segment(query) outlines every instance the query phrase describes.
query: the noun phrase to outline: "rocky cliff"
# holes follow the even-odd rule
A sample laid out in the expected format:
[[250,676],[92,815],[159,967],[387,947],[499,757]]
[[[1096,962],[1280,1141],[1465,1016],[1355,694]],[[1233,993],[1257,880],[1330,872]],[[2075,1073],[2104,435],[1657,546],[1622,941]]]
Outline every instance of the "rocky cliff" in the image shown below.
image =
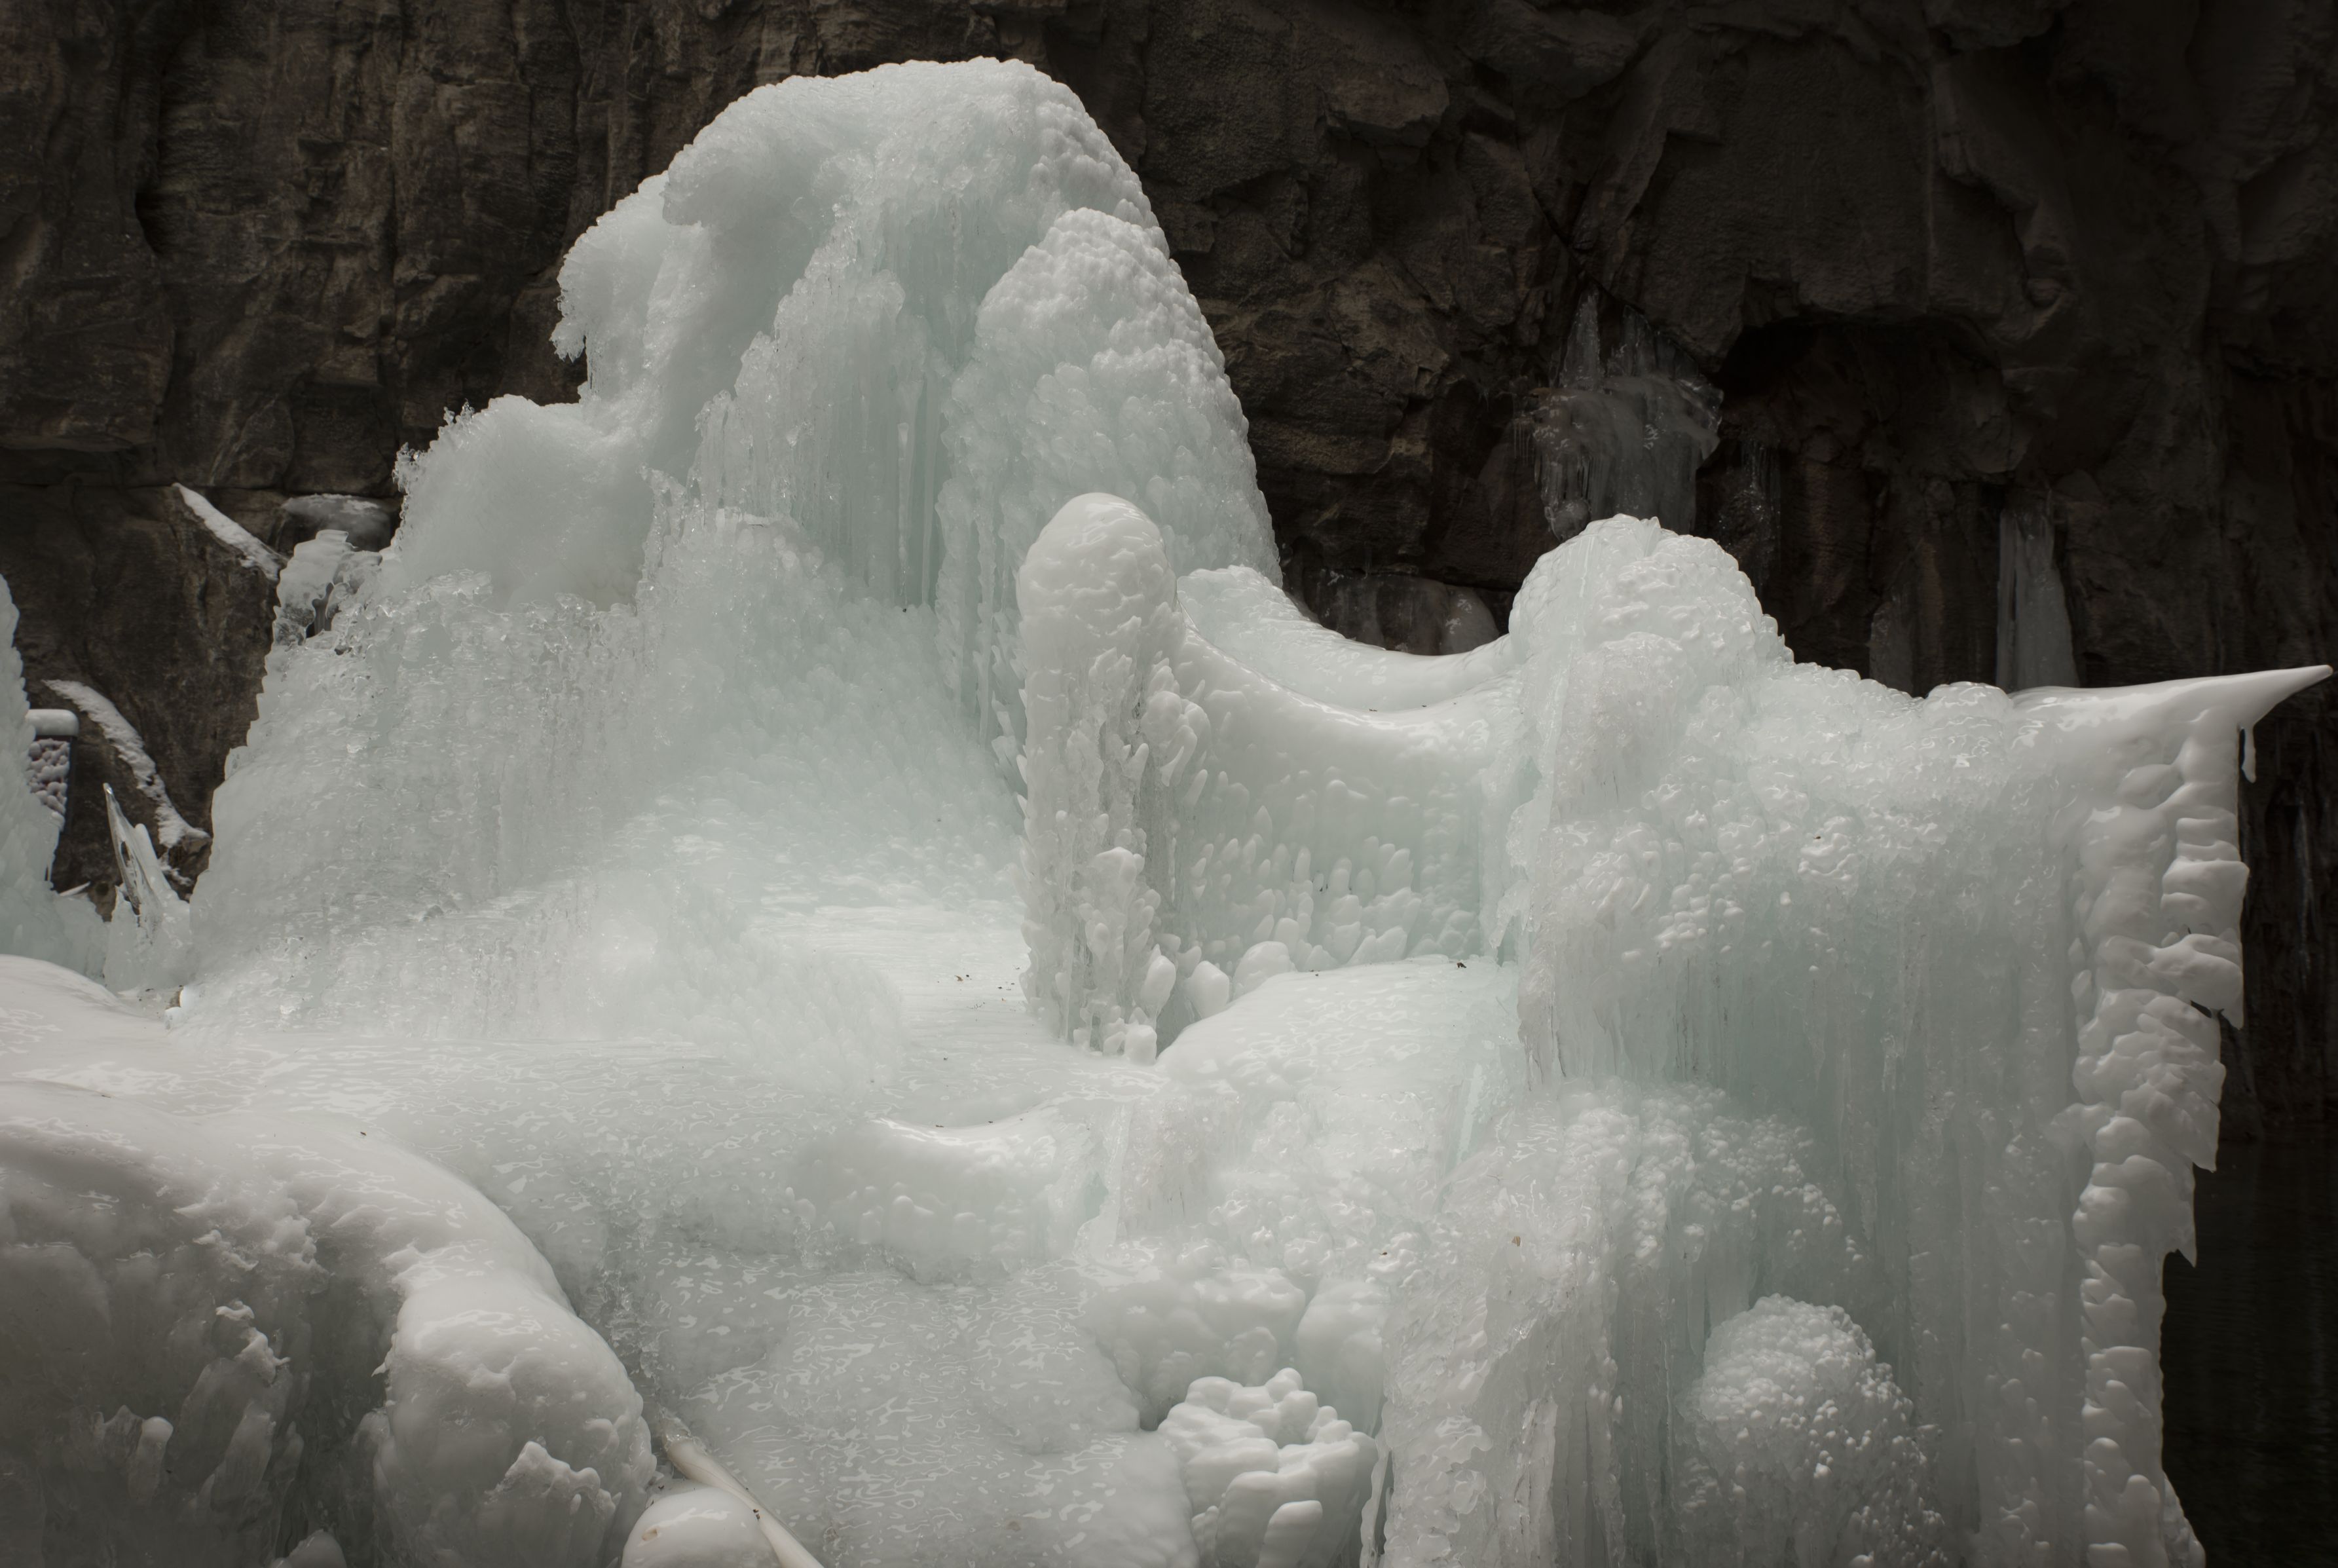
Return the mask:
[[[172,797],[197,825],[255,700],[273,589],[172,487],[183,483],[280,548],[299,537],[285,499],[324,491],[389,498],[392,459],[456,407],[510,390],[558,398],[578,372],[550,353],[557,261],[568,242],[735,96],[765,81],[910,57],[1022,56],[1073,86],[1139,171],[1228,356],[1292,582],[1333,622],[1421,646],[1493,615],[1551,537],[1549,500],[1614,500],[1602,462],[1662,447],[1680,471],[1649,481],[1668,523],[1716,536],[1739,556],[1798,652],[1919,690],[1953,679],[2127,681],[2323,659],[2338,642],[2338,295],[2327,269],[2338,227],[2338,29],[2329,0],[1762,0],[1537,5],[1527,0],[27,0],[0,15],[0,569],[23,606],[27,674],[102,691],[140,728]],[[2338,1117],[2338,941],[2322,904],[2338,880],[2331,696],[2320,692],[2263,727],[2244,831],[2254,863],[2246,1038],[2229,1041],[2231,1133]],[[103,881],[103,835],[77,813],[57,874]],[[93,735],[78,766],[120,768]]]

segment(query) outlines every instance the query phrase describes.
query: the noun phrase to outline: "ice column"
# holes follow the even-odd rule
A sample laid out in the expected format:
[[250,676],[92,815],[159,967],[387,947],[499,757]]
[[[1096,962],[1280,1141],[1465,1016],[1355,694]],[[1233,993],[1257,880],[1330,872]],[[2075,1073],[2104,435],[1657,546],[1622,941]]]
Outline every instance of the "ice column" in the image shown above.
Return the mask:
[[1053,1026],[1076,1043],[1151,1058],[1155,1024],[1178,975],[1154,940],[1161,897],[1146,879],[1147,824],[1160,825],[1159,793],[1175,786],[1196,745],[1195,714],[1175,691],[1167,659],[1177,631],[1173,578],[1157,529],[1134,507],[1113,497],[1086,494],[1066,504],[1025,559],[1018,576],[1029,735],[1024,754],[1026,838],[1021,868],[1033,967],[1025,978]]

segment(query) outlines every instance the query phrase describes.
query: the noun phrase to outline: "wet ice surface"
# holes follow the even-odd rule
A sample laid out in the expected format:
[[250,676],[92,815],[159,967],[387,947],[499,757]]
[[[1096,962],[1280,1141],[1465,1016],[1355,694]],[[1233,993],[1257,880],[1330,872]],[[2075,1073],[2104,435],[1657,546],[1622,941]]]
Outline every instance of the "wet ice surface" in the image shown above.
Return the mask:
[[1019,65],[981,64],[793,81],[749,95],[579,242],[564,271],[562,346],[591,351],[578,403],[497,399],[404,464],[405,523],[386,552],[302,547],[256,724],[214,803],[215,857],[190,908],[125,837],[133,888],[107,933],[36,888],[54,819],[29,796],[0,812],[13,957],[0,962],[0,1367],[35,1367],[0,1408],[0,1527],[44,1562],[545,1563],[728,1564],[753,1521],[653,1468],[652,1437],[675,1418],[824,1563],[1254,1567],[1760,1558],[2194,1563],[2197,1545],[2159,1466],[2158,1259],[2188,1242],[2190,1170],[2214,1150],[2216,1012],[2238,1013],[2236,733],[2315,671],[2100,693],[1950,688],[1921,700],[1794,662],[1724,553],[1628,517],[1590,521],[1535,568],[1503,639],[1445,659],[1359,647],[1306,622],[1282,595],[1239,406],[1134,177],[1069,94]]

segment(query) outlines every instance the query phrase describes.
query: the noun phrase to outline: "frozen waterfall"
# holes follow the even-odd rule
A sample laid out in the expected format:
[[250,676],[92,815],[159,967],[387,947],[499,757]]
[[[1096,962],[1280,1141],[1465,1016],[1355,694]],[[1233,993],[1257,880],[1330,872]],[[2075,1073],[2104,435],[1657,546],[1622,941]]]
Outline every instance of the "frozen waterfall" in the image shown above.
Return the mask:
[[[1923,699],[1795,661],[1724,550],[1631,517],[1571,518],[1493,643],[1433,658],[1344,642],[1283,595],[1239,404],[1135,178],[1069,93],[1020,64],[981,63],[791,81],[748,94],[579,242],[563,269],[560,348],[586,357],[579,401],[467,410],[402,467],[408,520],[386,552],[323,533],[288,564],[260,715],[214,802],[214,856],[191,902],[121,901],[111,933],[42,883],[55,816],[1,793],[0,1561],[732,1568],[793,1549],[829,1567],[1262,1568],[1675,1563],[2197,1564],[2204,1558],[2159,1468],[2159,1263],[2189,1242],[2191,1171],[2215,1153],[2219,1021],[2240,1017],[2238,734],[2321,668],[2109,691],[1946,687]],[[2041,669],[2038,624],[2025,607],[2013,669]],[[0,696],[31,743],[13,662]]]

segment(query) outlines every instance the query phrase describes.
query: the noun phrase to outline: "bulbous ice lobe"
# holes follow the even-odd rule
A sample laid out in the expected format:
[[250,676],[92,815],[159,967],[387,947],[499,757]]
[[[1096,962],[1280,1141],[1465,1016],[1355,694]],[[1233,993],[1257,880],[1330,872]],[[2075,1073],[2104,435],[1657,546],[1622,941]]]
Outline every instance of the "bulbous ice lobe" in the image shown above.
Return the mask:
[[[0,1452],[34,1484],[32,1505],[62,1561],[263,1562],[285,1526],[367,1521],[385,1546],[417,1561],[598,1564],[638,1507],[652,1468],[638,1395],[604,1343],[574,1316],[542,1257],[498,1209],[445,1172],[369,1132],[247,1114],[191,1119],[81,1090],[14,1085],[0,1118]],[[59,1000],[57,1012],[112,1012],[120,1006],[95,990]]]
[[1715,1326],[1705,1349],[1704,1374],[1681,1396],[1675,1441],[1682,1560],[1699,1563],[1903,1563],[1917,1568],[1948,1562],[1942,1520],[1930,1503],[1932,1467],[1908,1402],[1857,1325],[1842,1311],[1772,1296]]
[[1286,1367],[1257,1386],[1243,1386],[1221,1376],[1199,1379],[1163,1422],[1161,1431],[1182,1464],[1203,1568],[1329,1568],[1354,1548],[1364,1501],[1379,1455],[1376,1445],[1304,1388],[1299,1372]]
[[654,1499],[635,1522],[626,1538],[620,1568],[769,1568],[773,1557],[750,1507],[725,1492],[710,1486],[681,1485]]
[[1030,668],[1017,660],[1017,569],[1060,501],[1086,489],[1128,499],[1156,525],[1173,573],[1213,567],[1273,574],[1272,537],[1246,439],[1247,423],[1227,381],[1214,339],[1154,229],[1088,208],[1066,212],[985,297],[970,359],[950,390],[945,435],[953,470],[936,498],[946,563],[937,598],[947,676],[1007,759],[1022,739],[1021,694]]

